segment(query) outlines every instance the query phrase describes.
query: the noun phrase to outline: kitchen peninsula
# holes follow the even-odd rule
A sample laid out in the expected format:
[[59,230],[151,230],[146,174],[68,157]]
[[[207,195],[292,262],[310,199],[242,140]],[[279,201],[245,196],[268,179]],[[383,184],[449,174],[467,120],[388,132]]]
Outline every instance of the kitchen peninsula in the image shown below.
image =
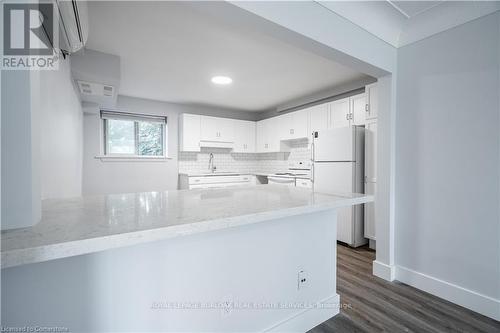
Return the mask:
[[337,314],[339,301],[336,288],[336,208],[374,201],[373,197],[360,194],[325,195],[301,188],[267,185],[241,188],[187,190],[91,196],[71,199],[44,201],[42,221],[33,227],[2,232],[1,256],[2,262],[2,299],[11,305],[1,313],[11,327],[32,321],[38,325],[67,327],[72,331],[121,331],[125,330],[190,331],[305,331]]

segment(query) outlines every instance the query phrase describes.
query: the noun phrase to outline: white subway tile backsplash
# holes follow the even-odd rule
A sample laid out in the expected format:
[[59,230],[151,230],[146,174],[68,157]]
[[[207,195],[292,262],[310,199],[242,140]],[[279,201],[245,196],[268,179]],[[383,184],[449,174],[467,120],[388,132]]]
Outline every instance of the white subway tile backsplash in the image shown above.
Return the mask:
[[178,160],[180,173],[202,173],[208,171],[209,159],[209,154],[213,152],[214,158],[214,165],[221,171],[231,171],[245,173],[250,173],[259,172],[268,173],[285,172],[288,168],[289,162],[300,161],[305,161],[310,159],[310,150],[306,141],[290,144],[291,152],[267,153],[231,153],[230,149],[213,148],[215,149],[203,148],[201,152],[179,152]]

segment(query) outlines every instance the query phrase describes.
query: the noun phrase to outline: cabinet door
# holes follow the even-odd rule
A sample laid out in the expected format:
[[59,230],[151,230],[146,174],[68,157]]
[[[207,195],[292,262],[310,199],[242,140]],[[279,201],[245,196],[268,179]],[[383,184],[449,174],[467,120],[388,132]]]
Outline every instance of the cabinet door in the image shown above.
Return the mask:
[[[370,239],[375,240],[376,233],[375,224],[375,202],[374,202],[364,204],[364,236]],[[375,195],[376,191],[376,183],[367,182],[369,183],[365,183],[365,193],[371,195]]]
[[201,140],[206,141],[219,141],[219,135],[217,125],[218,118],[214,117],[205,116],[201,116]]
[[375,83],[365,87],[366,103],[365,109],[366,115],[366,119],[376,119],[378,115],[378,90],[377,83]]
[[216,124],[218,137],[217,141],[228,142],[234,142],[234,121],[233,119],[223,118],[216,118]]
[[200,151],[200,121],[201,116],[197,115],[187,114],[182,114],[179,118],[179,151]]
[[256,127],[256,145],[257,143],[256,151],[260,153],[265,152],[266,152],[266,148],[267,142],[266,144],[267,139],[266,136],[267,124],[267,120],[262,120],[257,122]]
[[246,137],[244,151],[250,153],[255,153],[256,151],[256,123],[253,121],[246,121],[245,124],[245,128],[244,132]]
[[309,111],[309,136],[313,132],[328,129],[328,123],[329,119],[328,113],[329,109],[328,104],[324,104],[315,106],[308,109]]
[[365,127],[365,180],[368,182],[376,182],[377,174],[377,123],[376,119],[374,120],[369,120]]
[[302,110],[291,113],[292,117],[292,138],[296,139],[301,138],[309,138],[308,127],[308,116],[309,112],[306,108],[306,110]]
[[350,97],[351,101],[350,106],[351,104],[351,116],[350,114],[351,121],[351,125],[364,125],[365,123],[365,112],[366,102],[365,93],[361,94]]
[[256,124],[252,121],[234,120],[233,119],[234,137],[234,147],[233,152],[242,153],[255,153],[255,140],[256,136],[255,129]]
[[330,128],[337,128],[346,127],[350,125],[350,119],[349,121],[350,111],[350,98],[346,98],[332,102],[331,101],[330,108]]
[[274,117],[266,120],[266,150],[264,151],[271,152],[280,152],[281,140],[283,139],[282,135],[282,131],[280,131],[281,125],[281,121],[287,117]]
[[235,120],[233,121],[234,129],[234,145],[233,152],[238,152],[236,153],[244,152],[245,142],[246,144],[245,125],[245,121],[239,120]]
[[270,123],[274,126],[274,132],[270,134],[272,137],[276,137],[280,140],[286,140],[293,139],[293,113],[288,113],[283,115],[275,117],[268,119]]

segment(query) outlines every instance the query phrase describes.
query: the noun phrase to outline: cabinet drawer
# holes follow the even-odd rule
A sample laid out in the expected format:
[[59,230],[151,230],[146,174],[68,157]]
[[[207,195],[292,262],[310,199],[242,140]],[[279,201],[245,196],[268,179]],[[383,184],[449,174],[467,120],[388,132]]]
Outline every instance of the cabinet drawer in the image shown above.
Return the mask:
[[311,188],[312,188],[312,181],[308,179],[296,179],[296,187]]
[[189,177],[189,185],[208,184],[213,184],[234,183],[240,183],[251,182],[252,176],[250,175],[245,175],[225,176],[221,176],[215,175],[217,176],[205,176]]

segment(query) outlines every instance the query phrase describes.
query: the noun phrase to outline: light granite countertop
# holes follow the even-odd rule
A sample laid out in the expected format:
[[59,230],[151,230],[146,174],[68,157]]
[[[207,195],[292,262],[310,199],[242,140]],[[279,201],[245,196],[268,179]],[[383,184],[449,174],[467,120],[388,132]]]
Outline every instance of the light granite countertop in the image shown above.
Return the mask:
[[373,196],[358,194],[342,194],[330,195],[315,193],[308,189],[274,185],[260,185],[250,187],[214,189],[186,190],[91,196],[59,200],[44,200],[43,205],[41,222],[32,227],[5,231],[1,232],[1,267],[4,268],[90,253],[137,244],[267,221],[275,219],[369,202],[373,201]]
[[[267,177],[272,176],[278,176],[276,173],[264,172],[256,171],[258,172],[236,172],[222,171],[217,172],[213,173],[208,172],[204,173],[196,172],[180,172],[179,175],[190,177],[224,176],[250,175]],[[309,173],[306,175],[300,175],[296,176],[292,175],[280,175],[278,177],[287,178],[310,179]],[[289,171],[283,171],[283,174]]]

